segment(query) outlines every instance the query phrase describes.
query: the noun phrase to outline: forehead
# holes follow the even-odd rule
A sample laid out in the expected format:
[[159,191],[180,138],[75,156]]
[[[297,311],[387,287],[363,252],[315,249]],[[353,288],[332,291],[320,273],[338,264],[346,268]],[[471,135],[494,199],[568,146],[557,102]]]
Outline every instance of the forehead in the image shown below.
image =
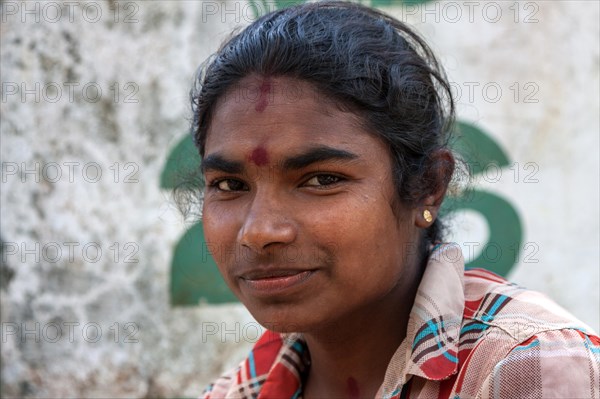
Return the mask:
[[286,77],[260,77],[253,75],[243,79],[233,87],[218,101],[207,134],[205,153],[242,148],[247,151],[253,151],[258,146],[266,148],[272,151],[279,148],[296,147],[309,144],[336,144],[340,146],[364,146],[373,145],[375,141],[381,146],[380,140],[363,126],[362,119],[355,113],[344,111],[329,97],[317,90],[308,82]]

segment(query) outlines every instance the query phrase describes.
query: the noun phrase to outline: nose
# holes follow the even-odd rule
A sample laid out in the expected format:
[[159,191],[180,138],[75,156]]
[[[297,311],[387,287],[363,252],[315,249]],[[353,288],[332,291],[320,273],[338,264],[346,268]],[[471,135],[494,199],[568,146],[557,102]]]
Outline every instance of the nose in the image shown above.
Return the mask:
[[266,251],[276,244],[286,245],[292,243],[296,239],[297,233],[297,227],[293,221],[289,209],[278,199],[273,194],[263,193],[261,194],[257,193],[254,197],[238,235],[238,240],[240,244],[251,249],[257,253],[262,253]]

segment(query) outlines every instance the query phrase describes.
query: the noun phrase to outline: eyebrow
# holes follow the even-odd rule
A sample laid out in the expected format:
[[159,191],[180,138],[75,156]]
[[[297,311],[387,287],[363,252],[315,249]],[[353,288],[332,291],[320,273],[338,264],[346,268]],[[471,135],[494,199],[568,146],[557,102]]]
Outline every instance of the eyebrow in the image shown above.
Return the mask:
[[353,160],[359,158],[359,156],[351,152],[326,146],[316,146],[318,147],[313,147],[298,155],[286,159],[283,163],[283,170],[297,170],[302,169],[314,163],[336,160]]
[[215,153],[207,156],[201,160],[201,169],[202,173],[206,173],[208,171],[220,171],[225,173],[236,174],[240,174],[244,170],[243,165],[241,162],[229,160],[219,153]]
[[[315,146],[297,155],[285,159],[282,165],[284,170],[297,170],[305,168],[315,163],[330,161],[346,161],[358,159],[358,155],[348,151],[326,146]],[[210,171],[217,171],[234,174],[238,174],[244,172],[244,166],[242,162],[228,159],[220,153],[215,153],[207,156],[201,161],[201,169],[203,173]]]

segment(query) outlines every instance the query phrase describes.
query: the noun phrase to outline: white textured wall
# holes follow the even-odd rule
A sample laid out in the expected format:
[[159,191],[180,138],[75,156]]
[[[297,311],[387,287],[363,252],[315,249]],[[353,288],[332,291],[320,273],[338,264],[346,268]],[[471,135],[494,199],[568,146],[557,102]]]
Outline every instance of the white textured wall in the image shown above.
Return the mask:
[[[9,397],[195,397],[209,380],[245,354],[257,328],[240,305],[174,308],[169,305],[168,286],[172,248],[186,228],[157,182],[169,150],[188,129],[188,92],[194,70],[235,25],[251,15],[246,3],[189,1],[81,2],[64,3],[6,1],[2,3],[1,46],[2,100],[0,104],[2,177],[0,234],[4,245],[1,267],[2,395]],[[520,262],[510,277],[518,283],[546,292],[597,330],[599,326],[599,119],[599,2],[543,1],[535,2],[495,2],[503,16],[477,2],[453,2],[461,9],[461,17],[445,3],[389,11],[417,25],[447,65],[451,79],[463,88],[459,117],[484,127],[520,166],[530,161],[539,165],[538,183],[526,184],[507,173],[496,183],[481,181],[483,187],[509,198],[524,222],[524,241],[538,244],[537,263]],[[466,82],[497,83],[502,88],[503,96],[494,103],[476,88],[470,99]],[[523,103],[524,93],[515,101],[513,83],[521,86],[532,81],[538,88],[537,103]],[[464,217],[473,227],[457,229],[457,241],[484,238],[476,218]],[[206,335],[208,326],[226,327],[217,334]]]

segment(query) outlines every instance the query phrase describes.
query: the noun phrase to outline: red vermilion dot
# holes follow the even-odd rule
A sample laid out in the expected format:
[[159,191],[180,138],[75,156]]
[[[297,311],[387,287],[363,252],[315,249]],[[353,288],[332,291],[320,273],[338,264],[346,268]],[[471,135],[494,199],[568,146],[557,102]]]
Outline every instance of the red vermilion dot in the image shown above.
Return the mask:
[[269,98],[270,93],[272,88],[271,82],[268,80],[266,80],[261,84],[260,89],[260,95],[257,103],[254,109],[258,112],[263,112],[266,108],[268,104]]
[[262,166],[267,164],[268,162],[268,154],[265,148],[261,147],[256,147],[252,152],[249,157],[249,160],[253,162],[258,166]]

